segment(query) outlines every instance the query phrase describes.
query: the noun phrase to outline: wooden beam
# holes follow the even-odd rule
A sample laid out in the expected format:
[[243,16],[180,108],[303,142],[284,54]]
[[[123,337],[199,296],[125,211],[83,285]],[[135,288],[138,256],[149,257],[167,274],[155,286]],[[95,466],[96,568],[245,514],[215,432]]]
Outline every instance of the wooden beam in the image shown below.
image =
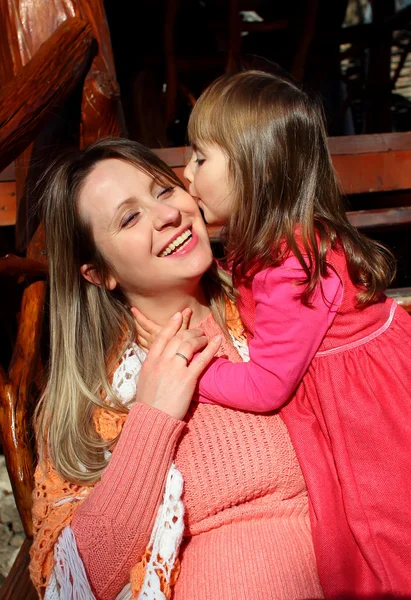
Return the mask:
[[48,40],[42,44],[31,60],[21,69],[13,79],[0,89],[0,170],[2,170],[14,160],[33,140],[57,107],[61,105],[76,87],[87,72],[95,49],[92,30],[88,23],[77,18],[72,18],[62,23]]
[[0,258],[0,275],[11,276],[38,277],[43,278],[47,277],[48,270],[47,264],[32,258],[20,257],[13,254],[8,254],[5,256]]
[[411,132],[360,135],[333,137],[329,137],[329,147],[333,163],[340,181],[342,191],[345,195],[389,191],[406,190],[411,189],[411,170],[409,166],[411,162]]
[[[331,137],[328,140],[333,163],[336,169],[341,185],[342,192],[347,195],[375,192],[402,191],[411,190],[411,132]],[[173,168],[179,177],[183,180],[183,172],[191,153],[190,148],[186,147],[154,149],[156,153]],[[10,205],[13,201],[14,182],[4,181],[13,171],[9,166],[8,175],[0,172],[0,206],[7,206],[8,215],[12,215]],[[0,210],[0,226],[2,216]]]
[[[411,190],[411,144],[411,132],[377,134],[331,137],[328,140],[332,160],[341,184],[342,191],[345,195],[398,190]],[[155,152],[181,175],[190,156],[190,149],[186,147],[155,149]]]
[[0,173],[0,182],[7,181],[15,181],[16,177],[15,168],[15,163],[13,162],[8,166],[1,172]]
[[411,287],[406,288],[391,288],[386,291],[387,296],[394,298],[398,303],[400,305],[409,313],[411,313]]
[[360,229],[370,229],[378,227],[382,227],[402,225],[408,224],[411,225],[411,207],[401,207],[397,208],[377,209],[366,210],[347,212],[348,218],[351,224]]
[[0,183],[0,226],[11,226],[15,224],[16,220],[16,187],[15,182],[11,181]]

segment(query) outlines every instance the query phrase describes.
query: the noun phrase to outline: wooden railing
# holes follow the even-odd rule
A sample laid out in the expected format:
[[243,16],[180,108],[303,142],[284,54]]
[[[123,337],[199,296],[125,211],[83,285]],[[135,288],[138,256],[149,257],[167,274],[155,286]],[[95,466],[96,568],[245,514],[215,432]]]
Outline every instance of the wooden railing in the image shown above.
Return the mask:
[[[411,223],[411,132],[399,133],[360,135],[329,138],[329,146],[333,162],[340,180],[342,192],[346,195],[370,193],[370,208],[364,211],[349,212],[349,216],[354,225],[363,228],[387,225]],[[10,166],[0,174],[0,225],[12,225],[15,221],[15,186],[13,165]],[[171,166],[183,180],[184,167],[190,155],[190,149],[186,147],[155,149],[161,158]],[[405,206],[388,207],[375,209],[372,205],[372,196],[373,192],[401,192],[404,197]]]

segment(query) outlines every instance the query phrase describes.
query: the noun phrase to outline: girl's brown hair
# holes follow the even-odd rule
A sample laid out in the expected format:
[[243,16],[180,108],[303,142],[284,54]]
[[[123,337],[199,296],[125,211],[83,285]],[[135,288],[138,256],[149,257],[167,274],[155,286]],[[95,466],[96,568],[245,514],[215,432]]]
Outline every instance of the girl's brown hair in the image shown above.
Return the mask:
[[323,112],[319,99],[286,76],[251,70],[220,77],[203,92],[196,103],[189,119],[188,134],[192,146],[215,143],[227,154],[236,202],[226,228],[227,260],[232,263],[234,283],[255,269],[279,265],[290,252],[297,257],[306,275],[301,300],[308,305],[313,292],[322,277],[327,277],[327,250],[341,246],[345,253],[350,277],[359,290],[358,303],[363,305],[376,300],[394,277],[393,257],[382,245],[363,236],[348,221],[328,148]]
[[[81,275],[80,268],[83,264],[92,263],[103,282],[110,273],[110,266],[95,245],[90,226],[80,218],[78,211],[78,199],[85,181],[98,162],[111,158],[127,161],[161,183],[184,187],[173,171],[152,152],[136,142],[115,138],[109,138],[98,141],[84,150],[69,151],[50,166],[39,184],[39,206],[46,236],[49,266],[50,302],[50,359],[48,383],[36,412],[37,430],[41,451],[44,440],[57,470],[66,480],[82,484],[96,482],[106,465],[105,450],[109,447],[96,434],[92,417],[96,406],[124,413],[129,410],[116,397],[107,378],[125,349],[119,346],[119,337],[125,344],[135,339],[135,325],[125,298],[120,292],[91,284]],[[215,264],[205,276],[205,284],[212,310],[221,321],[223,317],[224,293]],[[118,356],[112,353],[117,346]]]

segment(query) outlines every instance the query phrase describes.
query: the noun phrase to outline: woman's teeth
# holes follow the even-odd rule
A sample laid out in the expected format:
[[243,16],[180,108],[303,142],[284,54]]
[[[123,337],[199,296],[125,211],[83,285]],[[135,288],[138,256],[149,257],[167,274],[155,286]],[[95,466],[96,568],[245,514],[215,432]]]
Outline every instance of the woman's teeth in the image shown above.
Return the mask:
[[188,242],[192,235],[190,230],[186,230],[163,250],[159,256],[160,257],[164,257],[169,255],[177,250],[180,250],[187,245]]

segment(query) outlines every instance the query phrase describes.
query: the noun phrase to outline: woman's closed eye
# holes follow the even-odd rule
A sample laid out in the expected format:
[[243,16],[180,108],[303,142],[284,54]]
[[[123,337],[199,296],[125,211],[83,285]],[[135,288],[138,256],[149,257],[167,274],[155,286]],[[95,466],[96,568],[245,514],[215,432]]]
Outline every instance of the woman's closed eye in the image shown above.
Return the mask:
[[124,217],[121,222],[121,227],[122,229],[132,225],[137,222],[138,218],[140,214],[139,212],[130,212],[132,213],[127,213]]
[[166,199],[170,197],[173,193],[175,189],[175,186],[167,186],[169,187],[161,188],[157,196],[158,200],[159,198]]

